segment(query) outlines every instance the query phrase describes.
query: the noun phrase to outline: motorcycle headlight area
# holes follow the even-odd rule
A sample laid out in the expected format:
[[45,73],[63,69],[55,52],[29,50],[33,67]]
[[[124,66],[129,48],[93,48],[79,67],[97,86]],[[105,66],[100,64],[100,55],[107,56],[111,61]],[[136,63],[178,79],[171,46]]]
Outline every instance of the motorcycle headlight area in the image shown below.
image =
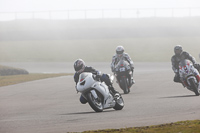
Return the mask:
[[87,81],[84,81],[79,84],[81,85],[85,85],[85,82]]
[[189,75],[193,75],[195,67],[194,69],[193,65],[188,65],[183,67],[182,67],[179,72],[185,77],[187,77]]
[[86,74],[81,74],[79,78],[80,85],[84,85],[86,81],[85,80],[88,75]]

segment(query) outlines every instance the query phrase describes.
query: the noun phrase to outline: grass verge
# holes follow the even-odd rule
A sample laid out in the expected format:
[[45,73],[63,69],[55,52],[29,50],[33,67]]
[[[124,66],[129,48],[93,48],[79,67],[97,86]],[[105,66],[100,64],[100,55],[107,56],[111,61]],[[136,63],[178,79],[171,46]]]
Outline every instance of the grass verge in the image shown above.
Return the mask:
[[4,66],[0,65],[0,76],[16,75],[20,75],[25,74],[25,75],[30,73],[27,71],[27,70],[19,68],[15,68],[7,66]]
[[44,74],[40,73],[38,74],[34,74],[22,75],[18,75],[4,76],[0,76],[0,87],[3,86],[11,85],[25,82],[30,81],[42,79],[56,77],[62,76],[73,75],[71,74],[64,73],[54,74]]
[[120,132],[127,133],[200,133],[200,120],[192,120],[190,121],[182,121],[174,123],[164,124],[152,126],[138,127],[125,128],[117,129],[100,130],[92,131],[86,131],[82,133],[110,133],[108,132],[117,133],[122,133]]

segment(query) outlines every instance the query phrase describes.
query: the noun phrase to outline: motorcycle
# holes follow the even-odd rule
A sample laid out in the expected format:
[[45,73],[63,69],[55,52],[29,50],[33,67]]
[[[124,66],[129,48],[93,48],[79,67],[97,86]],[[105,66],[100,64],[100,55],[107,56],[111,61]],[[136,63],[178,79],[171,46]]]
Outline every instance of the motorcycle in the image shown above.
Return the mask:
[[[84,72],[80,74],[78,83],[76,88],[78,92],[82,93],[82,96],[86,99],[93,110],[97,112],[101,112],[105,109],[113,108],[116,110],[122,110],[123,106],[124,108],[124,103],[123,99],[119,93],[117,93],[113,96],[110,92],[107,85],[103,82],[101,82],[99,78],[95,75],[91,73],[87,72]],[[110,76],[111,77],[109,77],[112,81],[114,78]]]
[[179,70],[180,78],[184,86],[188,88],[187,89],[194,92],[196,96],[199,96],[200,94],[200,75],[198,71],[193,65],[193,64],[190,60],[184,59],[186,60],[181,60],[179,64]]
[[124,94],[128,94],[130,91],[130,87],[131,89],[132,83],[131,79],[132,71],[130,65],[128,62],[122,59],[118,62],[118,63],[115,68],[115,76],[117,80],[117,82],[122,90],[124,91]]

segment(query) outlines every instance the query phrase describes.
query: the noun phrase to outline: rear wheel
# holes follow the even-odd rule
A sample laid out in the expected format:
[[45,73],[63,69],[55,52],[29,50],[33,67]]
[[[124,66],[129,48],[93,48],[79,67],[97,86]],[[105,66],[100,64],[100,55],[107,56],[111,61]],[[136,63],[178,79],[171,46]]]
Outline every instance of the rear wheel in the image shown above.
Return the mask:
[[192,89],[196,95],[197,96],[199,96],[200,94],[200,90],[199,90],[197,85],[194,80],[195,79],[189,79],[190,84]]
[[89,104],[94,111],[98,112],[102,112],[103,110],[103,106],[101,97],[98,96],[97,100],[94,96],[93,96],[91,92],[90,91],[87,95],[87,99]]

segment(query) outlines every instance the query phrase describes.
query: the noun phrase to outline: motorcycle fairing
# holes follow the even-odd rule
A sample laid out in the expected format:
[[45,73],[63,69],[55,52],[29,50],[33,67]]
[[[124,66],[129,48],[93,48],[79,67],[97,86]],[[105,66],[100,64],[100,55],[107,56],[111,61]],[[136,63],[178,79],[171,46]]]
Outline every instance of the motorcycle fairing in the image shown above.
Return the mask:
[[103,105],[105,109],[108,108],[116,106],[115,105],[115,101],[113,97],[109,92],[108,86],[103,82],[95,82],[97,83],[93,84],[92,88],[96,89],[98,91],[102,94],[104,98],[104,102]]

